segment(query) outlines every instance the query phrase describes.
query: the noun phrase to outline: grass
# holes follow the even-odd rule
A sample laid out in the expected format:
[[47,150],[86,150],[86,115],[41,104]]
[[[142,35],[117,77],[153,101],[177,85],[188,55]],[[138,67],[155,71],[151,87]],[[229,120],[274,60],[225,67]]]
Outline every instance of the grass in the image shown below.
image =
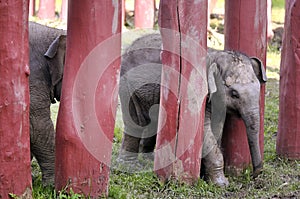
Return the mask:
[[[115,168],[111,168],[108,198],[118,198],[122,199],[133,198],[295,198],[300,196],[300,161],[290,161],[276,155],[276,139],[278,122],[279,86],[279,77],[280,51],[269,46],[267,56],[267,71],[268,81],[266,85],[266,90],[264,127],[265,131],[264,150],[264,170],[262,174],[254,180],[251,177],[251,169],[246,169],[241,176],[227,176],[230,182],[230,186],[226,188],[219,188],[213,185],[207,183],[200,179],[192,186],[176,181],[172,180],[166,183],[161,183],[157,177],[153,172],[133,173],[125,173]],[[67,194],[65,190],[57,192],[51,187],[43,187],[41,184],[41,175],[39,171],[38,166],[33,164],[33,171],[35,171],[35,179],[33,185],[33,197],[38,199],[49,198],[65,198],[72,199],[84,197],[74,193]],[[273,0],[272,21],[277,25],[283,26],[284,6],[284,0]],[[121,120],[120,112],[118,112],[118,119],[116,123],[113,150],[113,158],[115,158],[121,143],[123,126]],[[135,31],[123,35],[123,47],[129,45],[134,38],[146,33]],[[57,113],[58,104],[52,106],[53,121],[55,121]],[[223,3],[219,0],[217,6]],[[131,5],[133,0],[129,0]]]
[[285,1],[281,0],[272,0],[272,20],[274,23],[278,23],[283,24],[284,20],[284,15],[281,14],[284,13],[285,7]]

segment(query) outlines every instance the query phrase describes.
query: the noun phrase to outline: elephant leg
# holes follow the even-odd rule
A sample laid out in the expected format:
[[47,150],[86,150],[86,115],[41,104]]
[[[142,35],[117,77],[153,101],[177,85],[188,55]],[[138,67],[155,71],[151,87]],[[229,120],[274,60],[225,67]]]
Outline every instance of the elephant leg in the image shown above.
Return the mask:
[[204,168],[205,173],[204,175],[206,180],[211,182],[221,187],[229,186],[228,185],[229,183],[227,178],[225,177],[224,172],[224,162],[222,153],[218,145],[218,143],[213,133],[212,132],[211,127],[210,112],[206,111],[204,128],[205,126],[205,131],[203,143],[202,154],[202,161]]
[[156,141],[156,135],[153,136],[148,138],[143,138],[141,141],[141,143],[140,152],[145,153],[149,153],[153,152],[155,147]]
[[149,113],[149,117],[147,117],[148,124],[146,127],[143,132],[143,139],[142,137],[141,143],[140,152],[144,154],[151,154],[150,157],[151,159],[155,159],[154,158],[153,154],[156,142],[156,137],[158,125],[158,118],[159,108],[159,104],[154,104],[153,106],[151,103],[149,107],[147,107],[147,112]]
[[221,187],[225,187],[229,185],[228,179],[225,177],[224,172],[224,165],[223,156],[218,146],[216,144],[212,149],[206,156],[206,157],[201,160],[203,160],[203,164],[205,168],[205,179]]
[[140,142],[143,136],[143,133],[147,127],[149,120],[147,114],[145,114],[147,109],[146,104],[143,100],[144,98],[137,93],[144,91],[137,90],[131,93],[129,87],[126,83],[128,83],[123,81],[120,85],[120,98],[121,102],[122,114],[124,125],[124,130],[121,149],[119,155],[119,160],[127,161],[137,159],[138,154],[140,146]]
[[52,121],[50,117],[50,112],[49,107],[47,110],[39,111],[35,113],[31,112],[30,116],[31,130],[31,152],[36,158],[42,172],[42,179],[43,185],[54,185],[55,167],[55,134],[54,127]]
[[125,132],[123,133],[122,144],[121,149],[119,155],[119,160],[126,161],[132,161],[137,159],[139,150],[140,142],[141,138],[132,136]]
[[140,141],[142,136],[143,128],[140,124],[142,122],[140,122],[143,118],[139,112],[140,107],[135,105],[134,103],[130,102],[128,107],[126,107],[122,106],[122,113],[124,125],[124,131],[122,140],[122,144],[118,159],[120,160],[118,161],[132,161],[136,159],[137,159],[138,154],[140,145]]
[[140,147],[140,151],[142,155],[142,156],[144,159],[153,161],[154,159],[154,150],[156,142],[156,135],[154,135],[154,136],[146,138],[141,139]]

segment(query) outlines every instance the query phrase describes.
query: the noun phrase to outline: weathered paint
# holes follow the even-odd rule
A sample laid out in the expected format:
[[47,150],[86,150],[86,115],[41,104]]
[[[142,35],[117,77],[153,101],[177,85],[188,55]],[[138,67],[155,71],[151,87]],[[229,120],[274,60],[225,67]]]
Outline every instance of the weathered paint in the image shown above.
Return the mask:
[[[92,0],[88,1],[75,0],[69,1],[68,32],[66,59],[61,100],[58,118],[56,140],[56,189],[61,190],[67,185],[77,193],[82,193],[94,198],[107,194],[108,190],[109,169],[111,156],[116,107],[117,103],[117,93],[118,87],[117,83],[120,64],[121,45],[120,24],[121,17],[120,0],[118,5],[114,4],[117,1],[104,1]],[[118,11],[117,18],[115,12],[116,8]]]
[[278,155],[292,159],[300,160],[300,89],[300,80],[299,82],[300,74],[300,35],[300,0],[292,0],[290,1],[286,1],[285,27],[283,44],[281,54],[280,84],[280,94],[279,117],[278,131],[277,144],[276,148]]
[[40,19],[54,19],[55,17],[55,0],[40,0],[39,3],[39,7],[37,15]]
[[[205,70],[204,70],[201,72],[194,68],[191,72],[189,82],[187,86],[187,90],[188,110],[192,115],[194,114],[198,114],[201,110],[201,106],[203,105],[198,102],[202,102],[205,100],[207,93],[208,87],[207,89],[207,84],[201,84],[201,82],[199,82],[198,74],[205,74]],[[203,75],[203,81],[208,81],[205,79],[207,79],[205,75]],[[198,67],[201,69],[203,69],[203,67]]]
[[134,14],[135,12],[134,18],[135,28],[153,28],[154,22],[154,4],[154,0],[135,0]]
[[207,93],[206,76],[206,64],[205,60],[206,52],[206,37],[207,1],[173,1],[161,0],[159,17],[160,29],[163,41],[163,50],[161,55],[163,65],[162,80],[161,95],[160,110],[156,148],[154,168],[160,179],[164,180],[174,178],[190,183],[194,182],[199,178],[203,130],[205,99]]
[[31,199],[30,141],[29,130],[29,84],[28,80],[29,73],[28,25],[27,21],[29,4],[27,0],[8,0],[4,1],[0,1],[0,87],[0,141],[0,199],[9,199],[9,193],[13,193],[19,196],[26,196]]
[[[258,57],[266,65],[266,50],[267,42],[266,44],[267,6],[267,2],[264,0],[251,0],[247,1],[239,0],[231,0],[229,1],[225,1],[225,49],[230,50],[236,50],[244,53],[250,56]],[[226,118],[222,142],[224,149],[224,156],[226,169],[234,173],[238,173],[247,167],[250,166],[251,160],[245,128],[243,121],[240,119],[233,116]],[[264,125],[263,119],[264,117],[264,95],[265,89],[263,85],[261,88],[260,107],[260,116],[261,120],[260,125],[260,149],[263,157]]]

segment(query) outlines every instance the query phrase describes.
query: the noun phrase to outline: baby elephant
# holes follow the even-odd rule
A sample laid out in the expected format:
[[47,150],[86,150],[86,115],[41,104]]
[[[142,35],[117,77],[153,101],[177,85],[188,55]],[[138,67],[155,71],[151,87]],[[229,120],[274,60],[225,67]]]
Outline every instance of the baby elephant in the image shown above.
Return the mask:
[[30,74],[29,78],[30,94],[30,134],[31,154],[36,157],[42,172],[42,180],[44,185],[53,184],[54,180],[55,154],[55,136],[54,127],[50,115],[50,105],[60,99],[64,62],[66,47],[66,31],[52,28],[32,22],[29,22],[29,37],[30,59]]
[[[205,115],[203,148],[202,151],[203,164],[205,169],[205,178],[219,186],[228,186],[228,181],[223,172],[224,165],[223,156],[219,146],[222,134],[226,114],[235,114],[243,119],[247,130],[248,139],[252,160],[254,176],[259,174],[263,166],[261,156],[259,144],[260,114],[259,104],[261,83],[263,83],[267,80],[264,67],[260,60],[256,58],[250,58],[244,54],[232,51],[219,51],[208,48],[207,61],[207,71],[208,89],[209,93],[207,98]],[[149,153],[154,151],[155,146],[158,121],[158,106],[160,99],[161,63],[160,55],[162,42],[159,34],[150,34],[142,37],[136,40],[125,52],[122,58],[120,88],[119,92],[125,129],[124,130],[123,140],[119,156],[119,160],[129,162],[136,159],[139,153]]]

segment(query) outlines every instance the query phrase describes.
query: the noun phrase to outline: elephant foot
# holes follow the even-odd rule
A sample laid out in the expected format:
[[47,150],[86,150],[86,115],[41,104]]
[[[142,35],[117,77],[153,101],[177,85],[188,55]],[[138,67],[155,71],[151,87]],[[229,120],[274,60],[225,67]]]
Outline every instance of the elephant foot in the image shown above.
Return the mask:
[[116,165],[113,167],[120,171],[127,173],[133,173],[138,172],[142,169],[142,165],[140,163],[138,159],[138,153],[134,153],[122,150],[121,150],[119,155],[117,159],[116,160]]
[[[42,162],[40,155],[39,158],[40,161],[38,162],[42,173],[42,183],[44,187],[49,186],[53,186],[55,181],[54,182],[55,174],[55,159],[51,157],[47,158],[49,159],[44,158]],[[48,161],[45,161],[46,160]]]
[[50,186],[54,186],[54,173],[52,176],[52,174],[49,176],[45,176],[43,175],[42,179],[42,183],[44,187]]
[[123,135],[122,141],[122,145],[117,159],[117,164],[126,166],[127,167],[134,165],[137,160],[138,156],[138,152],[139,148],[140,138],[134,137],[124,132]]
[[223,156],[220,150],[217,145],[203,158],[203,163],[205,170],[205,180],[214,184],[220,187],[227,187],[229,184],[228,179],[225,177],[224,172],[224,165]]
[[253,169],[253,175],[252,175],[254,179],[257,177],[258,177],[258,175],[262,173],[263,167],[263,163],[261,162],[260,164]]
[[141,153],[141,158],[146,161],[154,161],[154,152],[149,152],[151,153]]
[[134,152],[127,151],[123,149],[121,149],[118,157],[117,160],[121,162],[131,162],[136,160],[138,156],[138,153]]
[[208,170],[210,171],[206,172],[205,176],[205,180],[208,182],[210,182],[220,187],[227,187],[229,185],[229,181],[228,180],[225,176],[223,170],[223,166],[222,168],[216,169],[212,171],[213,170]]
[[54,175],[55,177],[54,168],[55,167],[54,164],[48,164],[43,162],[43,163],[40,164],[40,166],[42,174],[42,185],[45,187],[50,186],[54,186]]
[[121,150],[121,151],[118,157],[115,162],[113,167],[118,170],[122,172],[129,173],[149,172],[151,172],[153,169],[153,161],[154,157],[153,153],[144,153],[138,154],[140,153],[134,153]]

